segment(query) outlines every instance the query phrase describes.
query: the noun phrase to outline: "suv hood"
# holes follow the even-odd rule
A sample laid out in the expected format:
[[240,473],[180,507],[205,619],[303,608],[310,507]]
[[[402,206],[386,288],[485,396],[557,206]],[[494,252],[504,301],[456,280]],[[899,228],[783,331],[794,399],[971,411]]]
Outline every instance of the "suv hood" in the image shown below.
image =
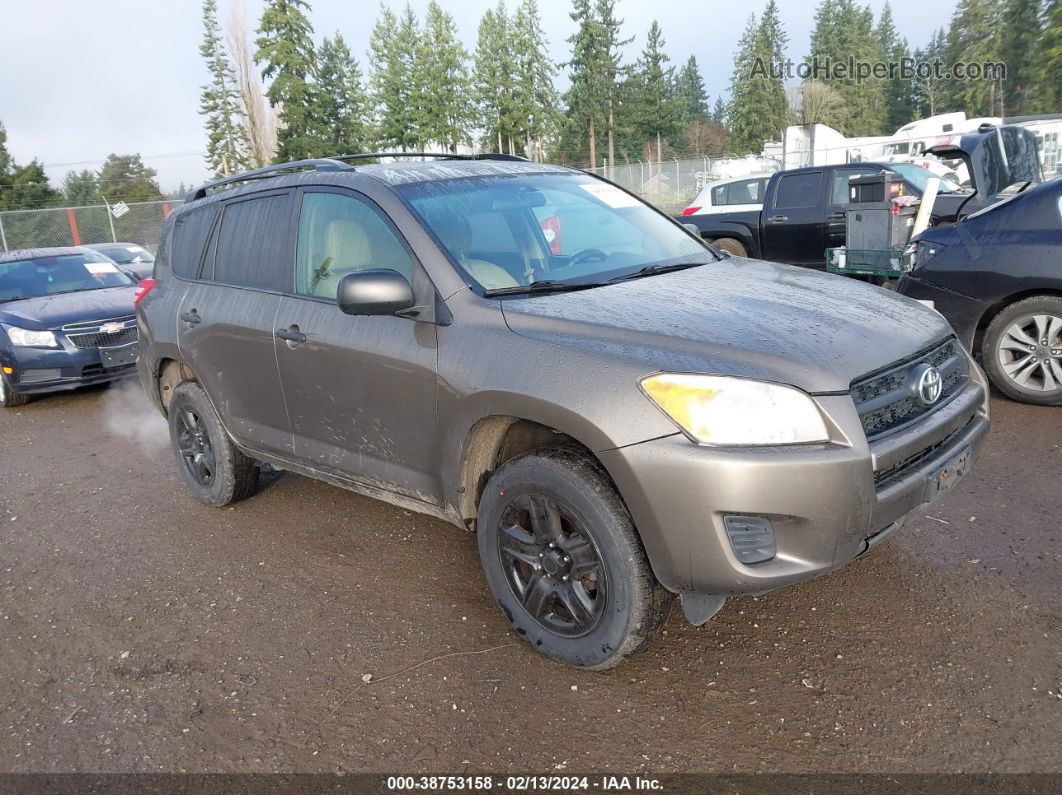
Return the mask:
[[136,289],[131,286],[103,288],[16,300],[0,304],[0,322],[32,330],[57,329],[66,324],[110,319],[134,315],[133,299]]
[[906,297],[845,277],[755,260],[729,258],[712,264],[577,292],[502,301],[502,310],[509,328],[517,335],[587,350],[641,364],[646,373],[657,371],[700,372],[744,376],[790,384],[812,393],[847,392],[853,380],[911,356],[953,332],[945,319],[938,313]]

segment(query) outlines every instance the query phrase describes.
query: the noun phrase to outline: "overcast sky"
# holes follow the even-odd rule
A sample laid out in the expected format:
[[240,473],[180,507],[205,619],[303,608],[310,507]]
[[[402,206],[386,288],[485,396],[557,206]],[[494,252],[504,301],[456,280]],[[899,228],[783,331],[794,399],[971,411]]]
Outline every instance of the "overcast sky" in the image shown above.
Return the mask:
[[[140,152],[148,164],[157,169],[164,191],[208,177],[202,156],[205,140],[198,111],[199,90],[207,78],[198,49],[202,33],[198,0],[0,0],[5,43],[0,50],[0,120],[7,128],[9,150],[20,164],[39,157],[56,185],[69,169],[98,168],[107,154]],[[751,11],[760,12],[765,2],[737,3],[707,0],[619,0],[624,35],[636,37],[628,49],[630,58],[637,57],[652,19],[659,20],[672,62],[681,63],[692,53],[697,57],[712,103],[728,84],[734,47]],[[364,65],[369,38],[379,5],[375,0],[310,0],[316,39],[340,31]],[[915,47],[924,44],[934,29],[947,24],[955,5],[951,0],[891,0],[898,29]],[[789,56],[798,60],[807,51],[815,3],[777,0],[790,39]],[[560,63],[568,57],[566,39],[573,31],[567,0],[538,0],[554,58]],[[440,0],[454,17],[467,48],[473,48],[480,15],[497,0]],[[257,26],[262,0],[243,0],[250,29]],[[226,21],[233,0],[219,0],[221,21]],[[412,0],[420,18],[429,0]],[[885,0],[869,0],[876,14]],[[394,0],[389,4],[397,10],[403,4]]]

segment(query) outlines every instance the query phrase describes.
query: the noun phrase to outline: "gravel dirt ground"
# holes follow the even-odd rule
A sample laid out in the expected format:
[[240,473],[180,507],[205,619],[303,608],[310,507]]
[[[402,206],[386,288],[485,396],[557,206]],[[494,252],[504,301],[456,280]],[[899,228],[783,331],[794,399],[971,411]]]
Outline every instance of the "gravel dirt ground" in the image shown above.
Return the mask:
[[1062,552],[1062,410],[995,400],[992,434],[977,469],[929,512],[871,554],[830,576],[763,597],[734,599],[704,628],[691,628],[675,608],[662,637],[645,653],[607,673],[585,673],[551,663],[516,641],[484,589],[473,537],[447,524],[291,474],[265,476],[256,496],[227,510],[206,509],[186,495],[167,444],[165,426],[132,384],[49,397],[0,416],[0,771],[587,772],[1062,772]]

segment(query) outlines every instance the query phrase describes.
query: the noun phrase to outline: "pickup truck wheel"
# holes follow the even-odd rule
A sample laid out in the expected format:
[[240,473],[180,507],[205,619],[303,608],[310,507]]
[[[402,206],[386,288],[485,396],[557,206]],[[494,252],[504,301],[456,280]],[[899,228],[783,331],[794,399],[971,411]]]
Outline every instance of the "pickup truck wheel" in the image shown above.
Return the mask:
[[747,251],[744,245],[739,240],[724,237],[711,241],[712,246],[720,250],[725,251],[734,256],[747,257]]
[[0,372],[0,408],[12,408],[22,406],[29,402],[30,396],[23,393],[15,392],[12,388],[6,375]]
[[982,348],[985,367],[994,385],[1006,395],[1017,401],[1040,405],[1062,405],[1062,296],[1036,296],[1012,304],[999,313],[991,322],[984,336]]
[[568,448],[545,448],[508,461],[495,472],[487,484],[479,508],[478,549],[489,588],[518,635],[542,653],[558,661],[589,669],[611,668],[644,647],[665,622],[674,597],[654,579],[630,517],[609,479],[593,460]]
[[221,507],[248,497],[254,492],[259,474],[259,467],[256,461],[246,456],[233,445],[202,388],[194,382],[182,382],[174,391],[168,409],[168,415],[171,443],[183,478],[196,499],[212,507]]

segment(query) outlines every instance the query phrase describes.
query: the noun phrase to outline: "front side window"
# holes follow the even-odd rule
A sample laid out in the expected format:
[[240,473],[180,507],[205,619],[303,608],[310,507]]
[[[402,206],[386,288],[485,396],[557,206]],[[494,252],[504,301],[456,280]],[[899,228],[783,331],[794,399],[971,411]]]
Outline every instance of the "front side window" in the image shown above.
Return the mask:
[[204,273],[205,278],[232,285],[279,291],[291,290],[291,267],[286,255],[290,195],[280,194],[233,202],[224,208],[214,250],[212,272]]
[[132,285],[134,281],[117,269],[114,263],[106,257],[93,251],[86,251],[82,253],[40,257],[0,263],[0,303],[22,299]]
[[586,175],[574,173],[461,178],[412,184],[398,188],[459,268],[484,290],[527,287],[538,282],[577,284],[596,283],[634,273],[648,266],[663,267],[699,264],[714,258],[711,251],[677,225],[635,197],[610,184]]
[[412,282],[413,261],[412,256],[397,234],[376,209],[365,202],[348,195],[333,193],[305,193],[300,213],[296,265],[296,290],[299,294],[335,299],[339,283],[343,276],[356,271],[381,268],[395,270]]
[[814,207],[818,204],[822,172],[807,172],[783,176],[780,179],[775,200],[775,208],[780,209]]
[[876,169],[837,169],[832,176],[831,195],[831,204],[834,206],[842,206],[849,204],[849,183],[852,178],[877,173],[880,171]]

